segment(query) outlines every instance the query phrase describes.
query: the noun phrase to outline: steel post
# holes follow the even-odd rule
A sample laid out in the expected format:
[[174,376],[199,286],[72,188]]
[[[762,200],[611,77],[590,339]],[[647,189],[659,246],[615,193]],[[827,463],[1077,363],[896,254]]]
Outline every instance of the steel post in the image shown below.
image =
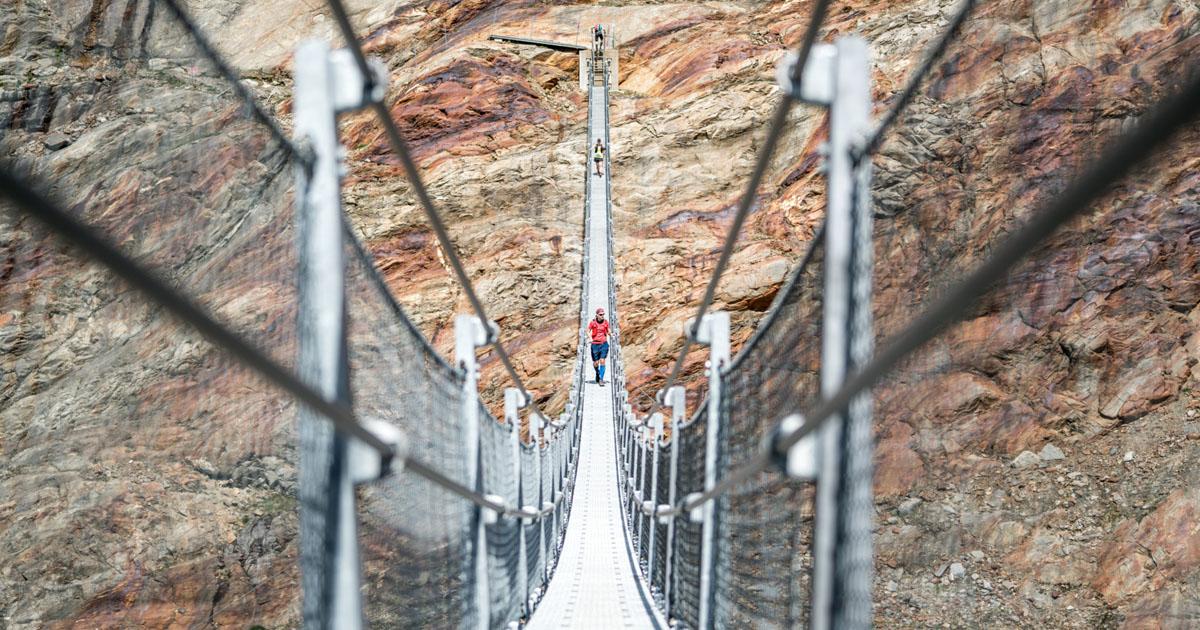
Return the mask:
[[658,453],[663,431],[663,425],[664,419],[661,413],[656,412],[650,419],[653,437],[652,452],[652,462],[650,484],[650,495],[642,507],[649,510],[649,515],[646,519],[649,524],[647,563],[647,577],[649,584],[653,586],[655,551],[655,541],[657,530],[657,521],[654,517],[654,513],[657,507],[657,483],[659,471],[658,460]]
[[[349,61],[347,51],[330,51],[328,44],[314,39],[299,46],[295,53],[294,132],[300,146],[311,150],[311,166],[297,165],[296,209],[299,240],[299,373],[304,381],[331,402],[351,403],[346,334],[345,269],[340,188],[343,166],[337,131],[337,113],[361,108],[382,96],[387,74],[372,60],[377,88],[369,93],[364,89],[368,81]],[[299,412],[301,522],[302,614],[305,628],[358,628],[362,627],[361,572],[357,535],[357,508],[353,487],[357,476],[363,480],[385,472],[381,460],[365,461],[373,456],[365,449],[354,448],[358,442],[334,432],[328,421],[305,407]]]
[[[524,397],[520,390],[515,388],[506,388],[504,394],[504,410],[506,423],[511,426],[510,441],[512,460],[512,473],[517,485],[516,498],[516,505],[520,507],[526,505],[522,477],[519,410],[524,406]],[[528,560],[524,524],[518,520],[518,591],[521,595],[521,616],[527,616],[533,611],[529,609],[530,593],[528,581]]]
[[[489,341],[488,327],[477,317],[466,315],[457,315],[455,322],[455,363],[464,374],[462,420],[467,486],[481,494],[485,494],[482,486],[480,442],[480,405],[478,391],[479,368],[475,350]],[[471,570],[474,576],[474,603],[479,628],[487,628],[490,621],[487,569],[486,534],[481,509],[473,503],[469,508],[469,528],[472,538]]]
[[[823,300],[821,391],[828,398],[844,383],[849,367],[855,188],[858,182],[853,155],[869,130],[871,105],[868,46],[863,39],[845,36],[835,43],[830,120],[825,247],[825,272]],[[811,628],[818,630],[834,627],[835,608],[841,600],[837,583],[837,552],[842,471],[843,416],[833,416],[818,434],[818,478],[815,517]]]
[[[707,314],[696,328],[698,342],[709,346],[710,354],[706,371],[709,378],[705,462],[705,491],[716,485],[720,452],[719,434],[721,429],[722,409],[722,371],[729,363],[731,357],[730,338],[730,320],[728,312],[718,312]],[[702,531],[699,624],[700,630],[707,630],[715,625],[713,613],[713,573],[715,569],[716,535],[716,499],[704,503],[702,510]]]
[[[848,408],[843,431],[842,483],[839,504],[840,543],[835,568],[837,575],[833,627],[855,630],[871,628],[873,622],[872,583],[874,570],[872,535],[874,510],[873,487],[873,435],[872,426],[873,398],[869,390],[852,399]],[[871,362],[874,346],[872,291],[873,279],[873,211],[871,205],[872,164],[869,157],[854,163],[853,217],[849,362],[854,371]],[[870,94],[869,50],[864,42],[858,49],[846,52],[846,63],[861,66],[863,83],[856,86],[857,98],[865,98],[867,111],[871,109]]]
[[[677,488],[680,441],[679,429],[685,416],[686,392],[682,386],[673,386],[665,393],[665,401],[671,407],[671,450],[669,468],[669,484],[667,509],[677,506]],[[667,517],[665,574],[663,580],[664,616],[669,619],[671,611],[672,582],[674,578],[674,565],[673,548],[675,532],[675,517]]]

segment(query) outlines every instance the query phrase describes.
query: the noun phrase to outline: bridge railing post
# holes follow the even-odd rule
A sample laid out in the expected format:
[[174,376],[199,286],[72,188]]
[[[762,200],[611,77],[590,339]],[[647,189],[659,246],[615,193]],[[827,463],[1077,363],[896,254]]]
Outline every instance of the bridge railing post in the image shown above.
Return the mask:
[[639,425],[635,443],[637,460],[636,467],[636,479],[630,506],[631,522],[634,527],[636,542],[636,565],[640,565],[645,539],[643,528],[644,520],[642,510],[646,477],[647,459],[647,435],[649,431],[648,417]]
[[651,472],[649,487],[649,496],[643,503],[641,507],[646,516],[643,518],[648,522],[647,563],[647,579],[649,584],[653,585],[654,581],[655,555],[655,544],[657,529],[657,522],[654,517],[658,497],[657,492],[659,469],[658,453],[663,433],[664,416],[660,413],[656,412],[650,419],[652,433]]
[[[464,375],[463,391],[462,428],[464,451],[465,479],[467,486],[481,494],[485,494],[482,482],[480,438],[480,404],[478,392],[479,367],[476,356],[476,348],[486,344],[496,333],[495,324],[490,322],[486,325],[477,317],[469,315],[457,315],[455,322],[455,363]],[[490,622],[485,524],[481,508],[473,504],[468,509],[468,522],[471,539],[469,556],[472,566],[468,569],[473,587],[473,602],[479,627],[486,628]]]
[[[545,418],[539,414],[535,414],[531,419],[531,424],[534,428],[534,444],[538,471],[539,509],[545,512],[553,507],[551,500],[552,496],[548,496],[547,487],[551,477],[551,470],[547,469],[550,461],[545,433],[548,429]],[[538,527],[539,539],[539,551],[541,555],[542,573],[542,593],[548,588],[550,572],[550,542],[547,528],[551,519],[547,516],[540,518]]]
[[[706,435],[704,487],[706,491],[715,486],[719,476],[720,442],[723,402],[722,371],[729,364],[731,357],[730,330],[730,318],[728,313],[717,311],[704,316],[694,329],[696,342],[709,346],[709,355],[705,372],[709,379]],[[699,629],[706,630],[714,626],[713,602],[716,555],[716,498],[704,503],[701,509],[702,526],[699,607],[698,621]],[[686,329],[692,330],[693,322],[689,321]]]
[[[340,188],[344,167],[337,129],[337,114],[362,108],[383,98],[387,74],[376,60],[371,60],[373,90],[367,91],[368,78],[362,75],[346,50],[330,51],[328,44],[314,39],[299,46],[295,54],[294,133],[299,145],[311,151],[311,165],[297,167],[296,201],[299,257],[299,372],[302,379],[328,400],[350,405],[343,223]],[[357,533],[357,507],[353,485],[386,473],[378,454],[335,432],[323,417],[302,406],[298,420],[302,594],[302,615],[305,628],[358,628],[362,627],[361,570]],[[396,439],[400,433],[389,426],[377,426],[372,431],[392,430]]]
[[[512,473],[517,485],[516,497],[517,507],[524,506],[527,502],[522,481],[520,419],[519,410],[526,406],[526,398],[518,388],[506,388],[504,392],[504,408],[505,420],[512,428],[509,438],[512,457]],[[518,522],[518,560],[517,591],[521,598],[520,615],[527,617],[532,611],[529,606],[531,596],[528,581],[528,562],[525,529],[522,522]]]
[[[870,311],[871,219],[869,204],[870,161],[855,158],[870,128],[871,102],[869,49],[864,39],[845,36],[834,43],[814,48],[801,90],[801,98],[830,108],[821,361],[821,394],[827,398],[839,390],[853,366],[866,363],[871,351]],[[832,627],[867,628],[872,622],[870,598],[871,563],[870,532],[872,517],[870,399],[867,394],[827,421],[811,442],[802,441],[790,450],[787,465],[789,473],[800,477],[816,475],[817,486],[812,557],[811,628],[825,630]]]
[[[668,498],[667,504],[659,506],[660,510],[669,510],[677,505],[677,493],[680,441],[679,428],[683,421],[686,409],[686,392],[683,386],[674,386],[665,392],[664,403],[670,406],[671,412],[670,426],[671,436],[671,448],[669,466]],[[676,518],[669,516],[664,516],[667,527],[665,546],[665,570],[662,581],[663,585],[663,596],[664,616],[670,620],[672,605],[672,582],[674,578],[674,560],[673,556]]]

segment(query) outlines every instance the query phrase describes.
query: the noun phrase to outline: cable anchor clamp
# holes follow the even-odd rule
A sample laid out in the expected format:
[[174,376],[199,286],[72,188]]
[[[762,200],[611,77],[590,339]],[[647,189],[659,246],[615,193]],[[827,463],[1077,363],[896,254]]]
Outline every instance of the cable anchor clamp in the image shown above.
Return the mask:
[[699,524],[704,522],[704,517],[703,502],[700,501],[701,493],[691,493],[686,498],[684,505],[695,503],[694,507],[690,508],[688,512],[689,519],[692,523]]
[[363,77],[353,55],[349,49],[342,48],[330,52],[328,60],[331,68],[333,100],[334,109],[339,113],[355,111],[383,101],[388,81],[388,71],[386,66],[379,58],[369,58],[367,62],[371,76]]
[[836,46],[832,44],[814,44],[803,69],[799,67],[799,55],[795,52],[790,52],[784,56],[776,70],[776,79],[782,91],[792,99],[815,105],[828,106],[832,103],[835,90],[835,72]]

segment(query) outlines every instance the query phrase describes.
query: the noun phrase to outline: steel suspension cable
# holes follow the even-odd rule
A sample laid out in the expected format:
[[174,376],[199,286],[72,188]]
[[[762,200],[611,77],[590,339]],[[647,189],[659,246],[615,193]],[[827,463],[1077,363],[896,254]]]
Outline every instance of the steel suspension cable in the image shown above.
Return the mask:
[[743,344],[737,355],[732,358],[728,370],[733,371],[751,354],[766,334],[774,325],[776,320],[780,315],[783,300],[794,290],[801,276],[814,258],[818,248],[823,247],[823,241],[827,222],[823,219],[815,230],[804,255],[791,272],[788,279],[777,295],[777,301],[763,317],[755,331]]
[[[691,328],[685,336],[682,347],[660,392],[667,392],[680,377],[687,356],[694,341],[702,319],[711,306],[721,278],[733,254],[733,250],[749,212],[753,205],[759,187],[772,158],[779,140],[782,136],[787,117],[794,103],[794,96],[785,93],[780,99],[770,121],[765,142],[759,153],[749,181],[739,201],[735,215],[728,231],[719,257],[698,308]],[[806,64],[827,14],[831,0],[817,0],[813,6],[808,26],[800,46],[796,63],[792,68],[790,78],[792,85],[797,86],[801,85]],[[652,415],[663,407],[662,396],[655,396],[653,404],[648,414]]]
[[[473,310],[488,331],[488,343],[493,349],[509,376],[522,394],[533,412],[545,421],[550,420],[540,409],[515,368],[508,353],[491,327],[486,311],[460,258],[443,221],[431,198],[409,149],[384,102],[363,99],[371,103],[370,107],[383,127],[391,148],[400,160],[407,177],[448,261]],[[370,93],[374,87],[374,76],[343,3],[339,0],[326,0],[359,70],[364,78],[364,93]]]
[[302,382],[298,377],[269,358],[245,339],[221,325],[201,307],[124,254],[83,223],[23,182],[6,168],[0,166],[0,195],[8,198],[27,215],[43,224],[89,254],[110,270],[180,319],[193,327],[214,345],[224,349],[245,365],[333,422],[339,430],[364,442],[388,458],[393,454],[392,448],[359,424],[349,406],[329,401]]
[[[977,267],[962,281],[951,288],[889,341],[870,363],[850,376],[838,391],[804,416],[804,424],[788,433],[780,433],[779,422],[772,442],[748,460],[734,468],[708,490],[682,502],[678,507],[657,513],[664,516],[682,514],[726,493],[773,465],[804,437],[816,431],[833,416],[843,411],[853,399],[875,384],[909,355],[933,339],[962,316],[967,308],[1067,221],[1083,213],[1118,181],[1151,156],[1182,127],[1200,117],[1200,75],[1199,71],[1176,93],[1162,101],[1142,118],[1135,128],[1112,141],[1091,167],[1078,174],[1060,195],[1037,210],[1029,221],[999,244],[992,256]],[[779,414],[779,420],[801,409]]]
[[452,493],[505,516],[540,519],[552,510],[527,510],[510,507],[481,495],[406,453],[396,453],[391,446],[360,425],[351,408],[344,404],[329,401],[300,380],[295,374],[279,365],[242,337],[219,323],[201,307],[113,246],[91,228],[22,181],[4,165],[0,165],[0,197],[6,197],[26,215],[38,221],[85,252],[147,297],[196,330],[215,346],[224,350],[244,365],[332,422],[338,431],[358,439],[378,452],[385,459],[385,465],[398,455],[404,459],[403,466],[418,475]]
[[888,131],[915,97],[918,89],[935,64],[943,57],[949,45],[960,33],[963,25],[976,4],[978,0],[964,0],[949,24],[935,44],[929,49],[920,66],[911,74],[906,86],[898,99],[883,117],[863,147],[859,157],[875,154],[881,146]]
[[297,147],[283,131],[275,118],[268,114],[251,92],[242,82],[232,67],[217,51],[202,30],[176,0],[158,0],[167,8],[193,39],[201,53],[210,61],[219,73],[232,87],[235,93],[249,110],[254,118],[268,129],[274,140],[280,145],[294,158],[300,161],[306,166],[310,166],[312,162],[311,156]]

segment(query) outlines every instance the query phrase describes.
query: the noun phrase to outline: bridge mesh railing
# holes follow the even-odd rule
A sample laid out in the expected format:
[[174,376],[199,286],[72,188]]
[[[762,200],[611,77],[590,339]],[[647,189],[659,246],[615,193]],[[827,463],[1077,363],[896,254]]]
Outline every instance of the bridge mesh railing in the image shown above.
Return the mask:
[[[6,361],[0,376],[0,422],[5,440],[2,488],[10,496],[34,492],[24,481],[47,466],[87,477],[87,504],[47,506],[46,514],[107,513],[119,509],[119,496],[137,496],[147,513],[118,530],[95,531],[91,521],[74,524],[98,549],[119,549],[131,538],[183,540],[168,559],[132,556],[140,575],[170,591],[187,572],[204,571],[222,554],[241,553],[247,560],[216,607],[198,601],[188,609],[213,610],[213,619],[249,619],[283,627],[301,623],[300,574],[323,574],[328,556],[302,568],[271,559],[296,545],[297,531],[325,511],[330,493],[322,485],[299,497],[294,399],[172,317],[153,300],[127,300],[128,286],[86,260],[4,198],[0,203],[0,250],[4,288],[0,295],[0,342]],[[302,160],[271,117],[271,107],[253,111],[209,55],[199,31],[158,2],[140,4],[122,18],[130,28],[110,28],[111,15],[102,15],[95,37],[64,46],[37,33],[61,18],[37,2],[22,4],[0,18],[29,55],[0,70],[0,167],[30,181],[52,183],[53,201],[143,269],[148,270],[290,374],[297,372],[298,258],[294,193],[295,172]],[[488,585],[474,584],[470,530],[475,509],[468,501],[417,474],[400,473],[360,487],[358,520],[366,622],[387,627],[474,625],[474,590],[487,586],[492,627],[504,627],[520,618],[517,554],[528,553],[537,586],[548,563],[553,567],[570,506],[565,500],[531,525],[533,545],[518,549],[519,521],[507,515],[488,527]],[[403,430],[420,462],[454,482],[466,483],[462,377],[434,351],[393,299],[364,244],[348,228],[343,238],[350,398],[359,421],[382,421]],[[481,465],[485,489],[518,506],[509,432],[481,406]],[[560,429],[547,431],[540,480],[528,461],[520,474],[533,493],[552,494],[577,435],[578,409]],[[40,575],[51,562],[91,577],[86,592],[117,586],[124,574],[69,553],[58,559],[47,539],[41,553],[9,559],[28,575]],[[10,86],[15,77],[33,76],[39,58],[88,58],[88,64],[64,65],[52,81]],[[153,587],[123,601],[122,622],[137,626],[158,605]],[[0,528],[0,540],[38,539],[16,522]],[[164,488],[159,479],[187,485],[183,494]],[[210,502],[233,506],[214,516]],[[573,391],[578,393],[581,368],[575,366]]]
[[[703,525],[686,517],[676,519],[673,555],[671,611],[672,616],[690,628],[699,628],[701,558]],[[678,466],[677,496],[683,497],[704,490],[705,466],[704,455],[706,448],[705,430],[707,425],[707,407],[701,407],[698,413],[686,424],[680,427],[678,437],[680,455]]]
[[[736,488],[717,503],[718,524],[714,568],[714,622],[717,627],[800,627],[808,622],[813,507],[816,485],[809,481],[789,478],[782,470],[769,470]],[[718,471],[751,459],[765,444],[775,428],[776,411],[791,406],[809,407],[819,399],[823,308],[824,231],[820,230],[757,330],[722,376],[722,411]]]
[[[131,566],[148,587],[120,598],[124,626],[151,624],[163,597],[178,597],[179,608],[211,611],[214,620],[261,619],[270,626],[295,623],[298,578],[295,564],[284,560],[296,530],[294,401],[150,301],[130,294],[129,286],[17,210],[5,197],[0,204],[0,421],[0,496],[35,496],[45,489],[47,470],[79,491],[39,504],[40,514],[63,527],[37,527],[21,518],[2,519],[0,539],[9,550],[5,565],[33,580],[59,574],[57,586],[80,593],[80,600],[52,613],[85,625],[106,625],[97,613],[129,577]],[[221,324],[248,339],[283,367],[295,368],[297,269],[292,203],[294,155],[255,120],[198,51],[179,24],[147,2],[95,16],[97,29],[83,34],[46,2],[8,3],[0,15],[9,55],[0,75],[0,167],[39,184],[64,210],[201,305]],[[199,575],[216,577],[227,554],[243,554],[245,571],[230,576],[223,599],[197,592],[195,602],[183,594]],[[16,625],[44,626],[51,617],[21,617],[49,613],[38,591],[12,592],[4,605]],[[170,540],[170,554],[130,545],[130,540]],[[203,623],[181,612],[179,623]],[[64,541],[64,530],[81,543]],[[131,497],[139,513],[127,512]]]
[[[970,72],[980,58],[979,40],[996,45],[1014,33],[1005,29],[955,42],[956,25],[943,34],[947,42],[924,66],[933,70],[929,90],[919,90],[907,110],[883,126],[889,141],[868,143],[878,171],[873,191],[875,226],[858,218],[851,229],[851,306],[847,324],[850,376],[875,385],[877,439],[871,423],[848,421],[840,435],[839,490],[835,502],[832,627],[862,627],[896,620],[872,606],[872,441],[892,441],[888,476],[876,480],[886,503],[922,487],[917,482],[942,455],[966,449],[999,465],[1089,423],[1098,432],[1153,411],[1186,380],[1184,364],[1161,361],[1146,347],[1177,349],[1187,307],[1171,306],[1181,291],[1191,296],[1196,283],[1168,281],[1131,291],[1139,278],[1196,277],[1196,261],[1174,244],[1196,243],[1195,180],[1163,161],[1116,184],[1119,195],[1100,195],[1128,170],[1121,157],[1183,126],[1200,87],[1172,55],[1140,57],[1119,64],[1106,57],[1074,59],[1090,69],[1052,79],[1013,84],[1007,78]],[[712,600],[698,603],[690,580],[701,571],[680,552],[669,611],[685,627],[699,623],[697,609],[711,602],[710,624],[721,627],[805,625],[809,620],[816,484],[792,481],[774,471],[765,443],[786,411],[819,411],[818,423],[834,412],[820,396],[821,252],[818,248],[773,305],[772,313],[722,378],[718,476],[740,480],[717,493]],[[1158,68],[1157,79],[1114,101],[1094,96],[1095,77],[1142,77],[1147,66]],[[1113,346],[1098,331],[1133,312],[1153,313],[1154,322]],[[691,433],[681,429],[681,487],[704,452],[699,431]],[[856,381],[845,402],[855,418],[871,419],[872,400]],[[882,379],[874,373],[872,320],[878,321],[884,365]],[[1157,395],[1130,384],[1147,368],[1156,373]],[[976,30],[992,23],[963,21],[974,3],[965,1],[951,20]],[[1130,134],[1097,157],[1097,131],[1110,139]],[[686,547],[687,514],[680,514],[675,544]],[[998,93],[1017,95],[1017,103],[977,98]],[[1099,199],[1087,220],[1065,221]],[[854,278],[866,278],[877,268],[876,292]],[[1180,94],[1151,111],[1156,99],[1173,91]],[[787,310],[782,326],[772,320],[776,309]],[[970,562],[950,550],[943,560]]]
[[[1177,356],[1184,316],[1170,305],[1182,293],[1195,294],[1195,282],[1144,283],[1146,278],[1200,277],[1197,261],[1172,243],[1196,244],[1200,213],[1195,185],[1178,176],[1176,149],[1195,145],[1195,132],[1190,130],[1184,144],[1169,146],[1151,168],[1142,167],[1121,181],[1105,181],[1112,190],[1081,218],[1068,223],[960,313],[961,321],[909,356],[875,386],[876,426],[893,455],[882,484],[887,511],[916,492],[968,492],[979,486],[951,465],[968,452],[984,465],[1009,465],[1023,450],[1038,454],[1047,442],[1057,445],[1070,457],[1073,434],[1103,435],[1118,425],[1154,411],[1179,393],[1183,367],[1158,357]],[[1013,83],[998,75],[967,76],[956,71],[978,57],[978,42],[1002,45],[984,18],[963,27],[971,36],[950,43],[927,85],[896,120],[874,160],[875,244],[878,259],[874,312],[881,343],[902,331],[918,314],[944,296],[968,270],[991,258],[999,245],[1062,194],[1078,172],[1095,164],[1098,150],[1145,115],[1155,101],[1184,83],[1190,68],[1172,53],[1114,57],[1098,50],[1083,50],[1072,59],[1072,68],[1035,79],[1019,68],[1038,67],[1038,55],[1012,55],[1012,76],[1028,77]],[[1164,387],[1153,394],[1133,384],[1148,367]],[[880,567],[886,579],[897,581],[900,597],[914,589],[896,568]],[[972,574],[977,566],[953,551],[938,560],[962,562]],[[950,480],[933,491],[919,481],[930,475]],[[1009,94],[1004,102],[984,103],[978,94]],[[1114,321],[1122,321],[1115,338],[1106,337]]]
[[[463,391],[462,378],[432,349],[396,303],[364,247],[348,229],[345,235],[347,338],[352,402],[359,419],[384,421],[404,431],[414,452],[422,454],[422,461],[460,483],[467,483],[462,421]],[[416,475],[399,473],[370,484],[360,492],[360,540],[364,579],[364,617],[369,624],[380,626],[435,624],[470,614],[468,575],[471,504]],[[513,473],[501,426],[480,406],[485,480],[490,468],[510,479]],[[506,580],[492,582],[499,593],[505,592]],[[506,487],[502,478],[495,480],[501,493]]]
[[[769,470],[740,486],[716,503],[712,612],[715,627],[789,627],[807,624],[815,484],[789,478],[781,472]],[[795,269],[760,327],[722,378],[723,400],[718,471],[753,457],[774,430],[775,410],[799,400],[815,401],[819,398],[821,349],[823,232],[819,230],[808,254]],[[702,526],[685,517],[675,518],[674,539],[668,543],[666,524],[655,526],[655,567],[649,581],[656,596],[677,622],[694,629],[700,622]],[[679,441],[679,460],[676,484],[678,498],[704,490],[707,413],[706,404],[670,438]],[[665,503],[670,489],[670,443],[660,449],[656,503]],[[650,519],[633,500],[626,501],[632,531],[649,532]],[[637,472],[642,449],[637,437],[625,436],[632,449],[624,461],[630,472]],[[644,497],[649,498],[652,456],[646,456],[646,473],[640,476]],[[672,551],[670,589],[666,587],[666,550],[669,543]],[[646,532],[638,546],[644,564],[650,558]]]
[[[507,518],[486,526],[487,538],[490,608],[490,627],[500,627],[521,616],[521,604],[524,599],[519,575],[521,554],[519,520]],[[491,492],[500,496],[511,505],[519,505],[519,489],[518,478],[513,475],[513,426],[499,423],[485,415],[481,420],[481,429],[486,447],[482,449],[484,486]]]
[[[665,604],[668,565],[667,563],[669,523],[656,517],[654,527],[654,561],[652,566],[648,571],[648,581],[657,604],[661,607]],[[671,481],[670,470],[670,462],[671,452],[669,443],[663,442],[658,450],[658,473],[656,481],[655,504],[660,505],[668,504]]]

